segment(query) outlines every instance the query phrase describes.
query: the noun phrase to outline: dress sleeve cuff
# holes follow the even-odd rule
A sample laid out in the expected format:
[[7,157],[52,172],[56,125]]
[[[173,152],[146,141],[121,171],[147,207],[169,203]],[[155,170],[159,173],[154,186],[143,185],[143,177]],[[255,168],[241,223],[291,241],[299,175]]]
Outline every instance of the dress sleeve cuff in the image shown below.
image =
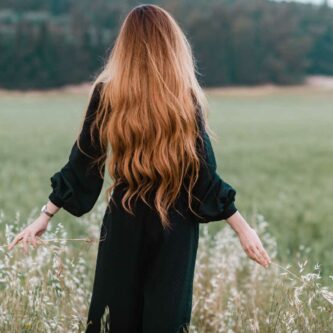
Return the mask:
[[50,178],[52,189],[53,189],[48,198],[53,203],[60,208],[64,206],[66,202],[67,201],[71,198],[73,190],[71,185],[63,174],[64,167],[61,171],[57,172]]
[[217,177],[214,182],[213,181],[202,200],[199,206],[198,212],[202,219],[200,217],[199,220],[203,223],[207,223],[207,222],[224,220],[228,218],[236,212],[237,210],[235,203],[235,199],[236,193],[235,189],[221,179],[222,178]]
[[233,215],[233,214],[237,212],[237,207],[236,207],[234,202],[230,203],[228,207],[224,212],[222,219],[227,219]]
[[63,207],[64,203],[63,200],[62,200],[53,192],[51,192],[48,198],[53,204],[60,208]]

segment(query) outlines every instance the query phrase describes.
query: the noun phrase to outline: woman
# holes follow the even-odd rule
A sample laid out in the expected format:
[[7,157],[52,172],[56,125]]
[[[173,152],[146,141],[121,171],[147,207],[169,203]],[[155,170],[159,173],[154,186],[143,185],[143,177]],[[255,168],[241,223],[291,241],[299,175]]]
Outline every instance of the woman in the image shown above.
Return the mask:
[[[170,14],[156,5],[140,5],[131,10],[124,21],[110,57],[101,73],[94,82],[90,101],[80,133],[72,148],[67,164],[51,177],[52,190],[39,218],[15,237],[9,249],[22,240],[26,252],[29,243],[34,244],[47,228],[49,220],[61,207],[75,216],[81,216],[92,209],[102,189],[105,168],[114,182],[106,191],[107,207],[102,223],[93,290],[87,322],[87,332],[109,331],[113,333],[159,332],[174,333],[188,331],[191,315],[193,278],[199,233],[199,224],[225,219],[236,232],[242,245],[249,257],[265,267],[269,265],[270,259],[256,233],[247,223],[235,206],[235,190],[217,174],[215,157],[208,134],[210,130],[207,121],[207,100],[196,79],[195,64],[189,43],[180,28]],[[108,307],[109,318],[106,324],[101,319]]]

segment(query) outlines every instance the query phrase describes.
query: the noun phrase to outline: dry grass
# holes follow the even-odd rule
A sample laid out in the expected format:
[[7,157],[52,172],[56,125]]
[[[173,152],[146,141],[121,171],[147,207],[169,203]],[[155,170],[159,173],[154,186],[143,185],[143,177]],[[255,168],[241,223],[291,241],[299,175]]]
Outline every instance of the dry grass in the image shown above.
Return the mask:
[[200,240],[195,279],[192,332],[215,332],[241,333],[258,332],[268,333],[275,332],[330,332],[333,325],[332,313],[333,307],[333,295],[327,287],[320,286],[320,266],[316,265],[312,270],[307,265],[307,261],[300,253],[294,262],[286,267],[280,266],[276,259],[276,242],[266,231],[267,224],[262,215],[257,215],[251,224],[255,225],[269,253],[273,260],[270,268],[266,269],[251,261],[244,254],[239,243],[231,229],[227,227],[220,231],[212,238],[207,232],[207,228],[203,228],[204,233]]
[[[246,257],[231,229],[226,227],[215,235],[210,234],[206,225],[201,225],[201,231],[194,284],[193,309],[190,332],[206,333],[229,332],[245,333],[254,332],[310,332],[331,332],[333,303],[333,295],[329,288],[321,285],[320,266],[316,265],[312,270],[307,265],[307,261],[300,252],[289,267],[281,267],[276,260],[276,242],[266,231],[267,223],[261,215],[256,215],[251,222],[255,226],[271,256],[274,263],[266,270]],[[64,332],[68,333],[84,331],[92,280],[87,278],[95,263],[89,260],[89,254],[96,253],[97,244],[91,247],[87,240],[98,239],[100,222],[104,211],[104,205],[98,205],[91,213],[77,220],[90,236],[81,240],[72,240],[82,243],[82,247],[72,247],[65,229],[61,223],[50,225],[50,229],[43,238],[49,241],[33,250],[26,257],[18,247],[8,253],[4,247],[0,248],[0,288],[1,292],[0,315],[0,332]],[[22,222],[18,213],[16,220],[10,225],[5,225],[6,239],[1,239],[2,244],[8,242],[21,227]],[[5,220],[4,213],[0,211],[0,226]]]

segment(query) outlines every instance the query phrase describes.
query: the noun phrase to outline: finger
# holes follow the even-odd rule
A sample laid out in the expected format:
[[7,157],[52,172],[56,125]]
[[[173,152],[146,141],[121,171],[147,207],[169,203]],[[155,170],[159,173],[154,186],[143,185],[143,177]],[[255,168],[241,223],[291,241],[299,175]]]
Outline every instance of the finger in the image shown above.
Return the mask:
[[28,240],[30,236],[30,232],[28,232],[24,235],[23,240],[23,246],[25,254],[29,253],[28,252]]
[[38,245],[42,244],[42,239],[38,236],[35,237],[36,241],[36,246],[40,246]]
[[43,230],[40,230],[35,234],[40,237],[45,231],[44,228]]
[[268,267],[269,263],[270,265],[271,260],[265,249],[264,249],[262,245],[258,245],[257,248],[261,255],[264,259]]
[[269,255],[265,249],[263,247],[263,250],[267,259],[269,263],[271,263],[271,259]]
[[43,244],[43,241],[41,237],[43,235],[44,231],[45,230],[40,230],[36,233],[35,237],[37,245]]
[[39,236],[40,232],[35,232],[37,233],[33,233],[31,236],[31,241],[34,247],[37,247],[38,246],[40,242],[40,238]]
[[267,263],[265,259],[262,255],[257,246],[254,246],[254,247],[253,251],[259,262],[262,266],[266,267]]
[[268,255],[264,248],[262,243],[260,239],[258,237],[258,243],[257,241],[256,247],[257,251],[261,252],[260,253],[260,257],[261,255],[264,259],[266,263],[267,261],[267,266],[271,261],[271,260]]
[[268,263],[269,264],[271,263],[271,259],[268,254],[266,250],[262,247],[261,249],[260,249],[263,256],[264,256]]
[[38,246],[39,244],[43,244],[43,241],[40,236],[38,236],[36,237],[37,241]]
[[259,252],[255,247],[252,247],[251,249],[251,253],[255,261],[259,264],[263,266],[267,265],[266,264]]
[[251,259],[257,263],[257,264],[262,265],[260,261],[258,259],[254,254],[251,254],[250,257]]
[[34,246],[36,247],[43,243],[41,238],[39,238],[41,237],[37,235],[39,234],[36,234],[33,239],[34,239]]
[[266,268],[268,267],[269,263],[266,257],[262,251],[263,250],[259,247],[257,247],[256,250],[256,254],[258,257],[263,267],[264,266]]
[[31,234],[31,236],[30,241],[34,248],[35,246],[36,248],[37,242],[36,238],[34,234]]
[[10,251],[23,237],[23,233],[22,232],[18,234],[14,239],[8,246],[8,250]]
[[14,239],[9,245],[11,248],[19,242],[22,238],[24,234],[25,233],[21,232],[20,233],[16,235]]
[[255,253],[252,248],[248,248],[246,251],[249,258],[258,263],[259,265],[260,263]]

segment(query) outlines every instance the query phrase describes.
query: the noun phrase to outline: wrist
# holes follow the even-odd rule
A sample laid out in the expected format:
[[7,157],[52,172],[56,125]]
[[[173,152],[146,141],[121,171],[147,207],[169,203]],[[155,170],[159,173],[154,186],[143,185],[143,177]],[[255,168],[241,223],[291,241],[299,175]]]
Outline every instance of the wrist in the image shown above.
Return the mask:
[[40,218],[43,222],[48,223],[49,223],[49,222],[51,219],[51,217],[50,217],[44,213],[42,211],[40,214]]
[[231,227],[238,235],[243,233],[246,232],[251,229],[250,225],[249,225],[239,212],[237,211],[236,213],[231,216],[227,219],[227,222]]
[[43,219],[48,221],[53,217],[55,213],[50,211],[50,210],[47,204],[43,205],[40,211],[40,212],[43,217]]

